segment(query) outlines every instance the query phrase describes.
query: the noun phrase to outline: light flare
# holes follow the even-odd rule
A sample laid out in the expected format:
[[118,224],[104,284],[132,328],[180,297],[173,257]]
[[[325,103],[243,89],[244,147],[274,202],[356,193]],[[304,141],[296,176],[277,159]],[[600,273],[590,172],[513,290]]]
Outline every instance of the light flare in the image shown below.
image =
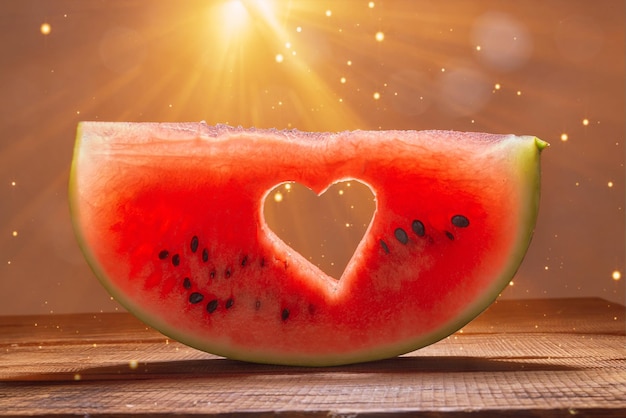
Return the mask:
[[249,21],[249,15],[247,9],[240,0],[230,0],[222,5],[221,13],[224,20],[227,24],[222,25],[222,30],[234,31],[242,28]]

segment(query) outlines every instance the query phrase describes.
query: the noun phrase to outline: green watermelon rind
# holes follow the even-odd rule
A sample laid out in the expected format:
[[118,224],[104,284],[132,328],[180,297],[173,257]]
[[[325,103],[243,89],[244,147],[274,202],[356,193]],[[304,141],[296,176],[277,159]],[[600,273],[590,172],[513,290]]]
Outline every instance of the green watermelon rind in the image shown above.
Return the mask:
[[530,136],[509,136],[500,142],[503,148],[508,146],[508,141],[525,141],[533,146],[515,147],[516,152],[509,153],[513,159],[512,172],[518,177],[514,183],[525,186],[520,191],[521,201],[526,202],[525,209],[520,211],[522,217],[517,224],[517,241],[508,263],[497,279],[491,281],[492,285],[487,289],[453,321],[433,332],[399,344],[384,346],[379,349],[371,349],[345,354],[320,357],[308,356],[303,357],[296,353],[290,357],[284,353],[277,356],[271,353],[251,353],[246,350],[238,350],[228,346],[218,347],[211,344],[209,348],[204,340],[180,332],[165,321],[157,319],[132,300],[128,298],[110,281],[91,250],[83,234],[79,223],[80,215],[77,192],[77,161],[81,145],[83,124],[79,124],[73,162],[71,167],[69,188],[70,212],[79,245],[93,272],[113,298],[142,321],[166,335],[187,345],[218,355],[230,358],[261,363],[306,366],[331,366],[385,359],[410,352],[442,340],[462,328],[478,316],[497,299],[515,275],[526,253],[532,238],[539,208],[540,188],[540,168],[539,161],[540,153],[548,144],[538,138]]

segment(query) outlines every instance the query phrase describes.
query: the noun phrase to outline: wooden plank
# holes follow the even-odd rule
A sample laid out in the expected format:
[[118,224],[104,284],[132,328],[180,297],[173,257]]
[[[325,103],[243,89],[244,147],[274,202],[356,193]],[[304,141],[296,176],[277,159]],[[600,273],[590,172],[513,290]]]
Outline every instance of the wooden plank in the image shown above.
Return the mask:
[[55,315],[42,317],[0,317],[0,416],[34,415],[186,415],[207,414],[211,415],[288,413],[305,416],[375,416],[395,413],[416,416],[463,416],[480,412],[479,416],[623,416],[626,411],[626,339],[624,331],[624,307],[598,299],[500,301],[461,331],[436,344],[401,357],[377,362],[330,368],[301,368],[251,364],[229,360],[203,353],[170,340],[126,314]]

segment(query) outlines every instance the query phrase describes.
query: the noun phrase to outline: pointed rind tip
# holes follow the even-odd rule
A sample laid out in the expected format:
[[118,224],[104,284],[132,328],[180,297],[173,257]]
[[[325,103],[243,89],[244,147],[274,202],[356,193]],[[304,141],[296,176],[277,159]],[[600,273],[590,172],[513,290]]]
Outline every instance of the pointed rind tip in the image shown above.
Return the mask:
[[535,143],[540,152],[551,145],[548,142],[544,141],[537,137],[534,137]]

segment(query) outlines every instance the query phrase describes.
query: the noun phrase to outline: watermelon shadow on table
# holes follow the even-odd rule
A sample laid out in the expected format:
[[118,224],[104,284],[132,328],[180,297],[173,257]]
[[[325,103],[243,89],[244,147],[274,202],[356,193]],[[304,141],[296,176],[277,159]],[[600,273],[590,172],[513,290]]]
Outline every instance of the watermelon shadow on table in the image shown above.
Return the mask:
[[336,376],[340,382],[341,376],[367,374],[371,373],[404,375],[409,374],[439,374],[473,372],[493,373],[523,371],[527,372],[538,371],[560,371],[575,370],[575,367],[543,362],[539,359],[491,358],[460,356],[426,356],[412,357],[408,356],[349,365],[325,367],[305,367],[258,364],[220,358],[212,359],[177,360],[161,362],[138,362],[136,367],[130,368],[128,363],[101,367],[86,368],[69,372],[54,372],[23,376],[16,380],[28,382],[51,382],[76,381],[79,375],[81,381],[151,380],[168,378],[193,379],[216,379],[242,375],[251,376],[271,376],[282,375],[289,376],[323,374],[327,377],[329,373]]

